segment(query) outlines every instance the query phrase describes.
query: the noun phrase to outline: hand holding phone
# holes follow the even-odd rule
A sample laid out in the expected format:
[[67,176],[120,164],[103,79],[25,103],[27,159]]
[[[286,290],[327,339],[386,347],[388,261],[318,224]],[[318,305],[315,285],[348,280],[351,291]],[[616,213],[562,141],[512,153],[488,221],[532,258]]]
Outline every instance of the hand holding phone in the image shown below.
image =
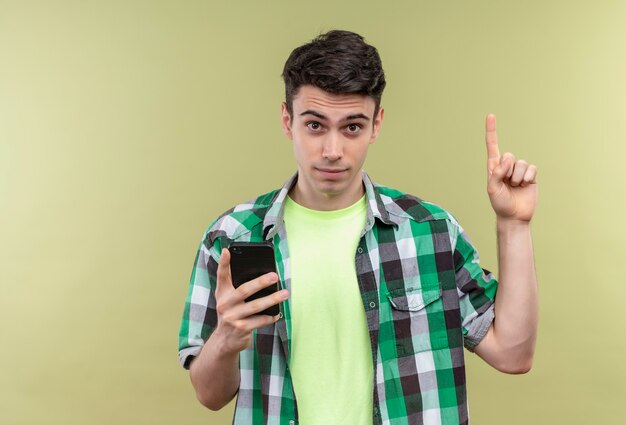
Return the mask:
[[[272,244],[263,242],[262,243],[248,242],[232,242],[228,249],[231,257],[230,265],[233,287],[238,288],[243,284],[271,272],[276,272],[274,252]],[[274,285],[265,287],[254,293],[244,300],[247,302],[268,296],[278,291],[278,282]],[[264,314],[274,316],[279,314],[279,306],[276,304],[257,314]]]
[[[286,300],[289,294],[287,290],[270,290],[271,294],[250,301],[250,297],[268,287],[276,288],[278,284],[278,277],[276,273],[267,273],[235,286],[233,282],[231,270],[231,257],[230,250],[223,248],[216,272],[217,284],[215,290],[217,325],[208,341],[212,347],[219,347],[220,355],[235,354],[250,346],[254,329],[259,328],[273,324],[279,319],[278,312],[274,315],[260,314]],[[235,270],[239,270],[239,266],[235,266]]]
[[[232,256],[229,249],[222,249],[222,254],[217,267],[217,285],[215,289],[215,294],[217,318],[217,326],[209,339],[220,348],[220,353],[236,353],[248,347],[252,341],[252,332],[256,329],[274,323],[279,319],[277,305],[288,298],[289,294],[285,289],[275,292],[278,285],[278,277],[276,273],[268,273],[239,284],[234,287],[231,266]],[[268,287],[273,287],[269,295],[261,297],[257,294],[256,299],[251,301],[250,297]],[[272,308],[276,308],[276,314],[269,316],[262,313]],[[233,268],[239,271],[242,261],[234,260],[237,265]]]

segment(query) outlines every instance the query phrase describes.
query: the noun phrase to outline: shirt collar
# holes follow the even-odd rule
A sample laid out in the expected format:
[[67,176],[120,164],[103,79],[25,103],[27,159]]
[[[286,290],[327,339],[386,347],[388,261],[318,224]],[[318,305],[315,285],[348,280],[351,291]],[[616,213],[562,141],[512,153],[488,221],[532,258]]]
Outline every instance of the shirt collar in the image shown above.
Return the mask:
[[[298,176],[297,171],[283,186],[275,195],[265,216],[263,223],[263,231],[266,240],[271,240],[284,224],[283,218],[285,201],[291,188],[295,185]],[[365,190],[367,210],[366,222],[363,234],[371,229],[377,219],[388,225],[398,224],[390,216],[382,200],[380,195],[376,189],[376,185],[371,180],[365,171],[362,171],[362,179]]]

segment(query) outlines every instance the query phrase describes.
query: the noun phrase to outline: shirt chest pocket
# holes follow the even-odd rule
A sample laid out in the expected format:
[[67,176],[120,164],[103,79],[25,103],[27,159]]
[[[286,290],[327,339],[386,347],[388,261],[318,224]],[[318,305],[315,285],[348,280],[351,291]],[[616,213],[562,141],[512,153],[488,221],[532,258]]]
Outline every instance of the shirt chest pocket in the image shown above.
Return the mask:
[[391,290],[387,293],[393,324],[393,328],[398,356],[408,356],[420,352],[444,348],[448,347],[448,335],[442,299],[442,288],[440,282],[422,283],[407,281],[403,288]]

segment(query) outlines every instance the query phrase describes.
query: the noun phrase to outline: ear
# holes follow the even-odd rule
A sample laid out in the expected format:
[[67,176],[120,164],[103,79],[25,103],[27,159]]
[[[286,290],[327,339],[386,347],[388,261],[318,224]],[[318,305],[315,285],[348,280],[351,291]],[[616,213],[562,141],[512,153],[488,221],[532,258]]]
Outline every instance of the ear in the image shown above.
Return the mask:
[[286,102],[282,102],[281,108],[282,114],[281,118],[281,122],[284,134],[290,139],[292,139],[293,135],[292,134],[292,123],[291,114],[288,112]]
[[370,144],[374,143],[380,132],[382,125],[382,124],[384,117],[384,108],[380,107],[377,113],[377,114],[374,118],[373,123],[373,127],[372,134],[370,140]]

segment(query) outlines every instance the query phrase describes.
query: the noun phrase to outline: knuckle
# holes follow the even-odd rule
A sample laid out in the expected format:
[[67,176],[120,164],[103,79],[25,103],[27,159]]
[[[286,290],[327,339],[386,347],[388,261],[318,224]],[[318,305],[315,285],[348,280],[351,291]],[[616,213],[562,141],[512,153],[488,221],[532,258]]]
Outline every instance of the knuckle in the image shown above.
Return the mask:
[[228,316],[220,317],[217,319],[222,323],[222,327],[227,330],[229,334],[234,332],[236,329],[233,325],[233,321],[229,315]]
[[245,300],[255,292],[256,292],[253,287],[252,283],[251,282],[243,285],[239,287],[236,291],[241,298]]
[[221,315],[221,318],[223,322],[228,323],[232,325],[232,324],[235,320],[231,312],[230,311],[226,311],[225,313]]
[[220,315],[222,316],[226,314],[228,310],[228,309],[224,302],[218,301],[216,304],[216,312]]
[[235,321],[234,321],[232,326],[233,326],[234,330],[235,328],[238,332],[242,333],[244,333],[248,332],[248,329],[246,321],[242,319],[240,319]]

